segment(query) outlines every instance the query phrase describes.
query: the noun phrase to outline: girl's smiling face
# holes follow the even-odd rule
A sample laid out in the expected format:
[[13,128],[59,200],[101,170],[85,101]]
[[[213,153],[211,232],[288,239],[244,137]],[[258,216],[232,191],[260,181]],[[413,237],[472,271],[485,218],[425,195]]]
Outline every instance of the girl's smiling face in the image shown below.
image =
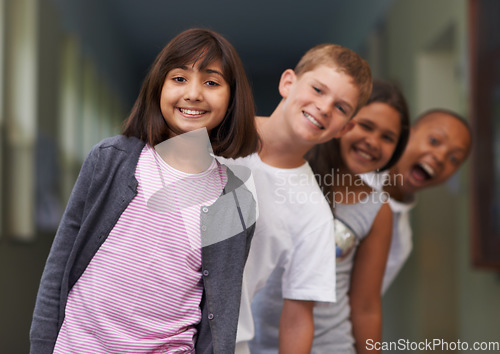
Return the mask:
[[395,150],[401,131],[401,118],[399,112],[388,104],[380,102],[373,102],[361,108],[353,120],[355,124],[354,128],[342,136],[340,140],[340,152],[343,163],[351,173],[359,174],[377,170],[384,166],[391,158]]
[[230,87],[224,78],[221,64],[218,60],[211,63],[201,70],[195,63],[170,70],[166,77],[161,91],[160,104],[161,112],[169,128],[169,138],[174,136],[205,127],[209,132],[221,123],[227,111],[230,98]]

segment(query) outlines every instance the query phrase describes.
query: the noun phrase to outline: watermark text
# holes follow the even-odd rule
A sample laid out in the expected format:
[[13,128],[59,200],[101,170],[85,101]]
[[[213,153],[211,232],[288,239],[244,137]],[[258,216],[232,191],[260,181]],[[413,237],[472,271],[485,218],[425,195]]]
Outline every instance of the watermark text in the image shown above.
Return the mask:
[[481,351],[487,351],[489,352],[496,351],[500,352],[500,342],[490,341],[476,342],[470,343],[466,341],[457,340],[455,341],[448,341],[436,338],[431,340],[427,339],[423,341],[412,341],[408,339],[400,339],[396,341],[386,341],[378,342],[371,339],[366,340],[366,349],[370,351],[372,350],[383,351],[413,351],[411,352],[420,351],[462,351],[466,350]]

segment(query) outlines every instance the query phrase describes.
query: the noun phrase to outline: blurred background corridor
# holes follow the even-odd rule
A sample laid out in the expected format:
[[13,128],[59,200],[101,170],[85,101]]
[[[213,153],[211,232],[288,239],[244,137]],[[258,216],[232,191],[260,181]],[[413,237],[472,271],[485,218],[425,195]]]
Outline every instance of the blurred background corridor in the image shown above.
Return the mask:
[[[355,50],[370,63],[374,77],[397,81],[408,100],[412,118],[430,108],[439,107],[454,110],[474,122],[471,65],[471,11],[480,0],[343,0],[233,1],[229,0],[177,2],[162,0],[0,0],[0,354],[28,354],[30,322],[39,281],[54,234],[82,162],[92,146],[103,138],[118,134],[138,93],[142,80],[155,56],[172,37],[188,27],[206,27],[220,32],[235,46],[243,61],[252,84],[258,115],[269,115],[280,100],[277,87],[281,71],[293,67],[304,52],[314,45],[325,42],[338,43]],[[500,341],[500,269],[473,266],[471,244],[477,230],[473,173],[476,156],[471,156],[465,165],[445,185],[422,192],[413,214],[414,250],[409,261],[384,298],[384,340],[395,341],[402,339],[413,341],[440,339],[450,342]],[[500,118],[487,116],[492,128],[484,135],[475,136],[475,144],[483,140],[493,142],[498,157],[492,161],[500,177]],[[497,26],[489,33],[499,55],[490,75],[500,78],[500,26],[500,0],[486,0],[494,10]],[[500,89],[496,86],[496,113],[500,113]],[[484,187],[494,195],[493,181]]]

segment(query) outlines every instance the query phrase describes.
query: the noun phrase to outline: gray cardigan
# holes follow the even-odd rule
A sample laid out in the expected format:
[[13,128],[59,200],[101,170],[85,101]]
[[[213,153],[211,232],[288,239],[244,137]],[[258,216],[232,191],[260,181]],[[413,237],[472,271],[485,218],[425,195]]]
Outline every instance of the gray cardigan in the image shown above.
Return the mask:
[[[32,354],[52,353],[64,318],[68,293],[83,273],[89,263],[137,192],[138,183],[134,175],[138,160],[145,143],[134,137],[115,136],[104,140],[93,148],[84,162],[69,200],[46,263],[36,301],[30,334]],[[202,269],[204,288],[201,306],[202,319],[198,327],[196,353],[234,353],[241,292],[242,274],[255,227],[255,216],[256,204],[252,195],[239,179],[228,169],[228,180],[223,193],[209,209],[210,218],[203,220],[210,230],[216,229],[217,235],[202,233],[202,240],[212,240],[202,246]],[[235,222],[239,223],[238,233],[223,234],[235,229]]]

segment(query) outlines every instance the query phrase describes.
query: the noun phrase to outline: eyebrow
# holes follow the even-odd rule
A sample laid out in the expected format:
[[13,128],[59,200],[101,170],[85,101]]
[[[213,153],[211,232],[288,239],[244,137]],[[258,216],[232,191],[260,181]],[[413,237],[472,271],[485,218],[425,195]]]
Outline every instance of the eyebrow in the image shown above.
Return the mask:
[[447,130],[441,127],[437,127],[439,128],[436,128],[436,132],[438,132],[444,136],[447,136],[445,137],[450,138],[450,135],[449,135]]
[[[351,106],[351,104],[344,100],[340,99],[335,99],[334,102],[348,107],[346,108],[352,112],[346,112],[351,115],[354,110],[353,106]],[[322,90],[325,90],[330,91],[329,87],[325,84],[318,80],[314,78],[311,80],[313,85],[319,86]]]
[[212,69],[207,69],[209,68],[203,70],[203,71],[210,74],[215,74],[220,75],[223,79],[224,77],[224,75],[220,72],[218,70]]
[[380,129],[379,125],[375,122],[371,120],[366,118],[361,117],[357,119],[355,119],[359,122],[361,122],[365,124],[369,124],[373,126],[375,126],[382,131],[382,133],[390,135],[395,138],[397,138],[399,134],[395,131],[390,129]]
[[[384,133],[396,136],[400,135],[401,132],[398,133],[397,131],[389,128],[388,129],[384,129],[382,130]],[[402,128],[401,129],[402,131]]]
[[396,132],[392,130],[383,130],[383,134],[384,133],[391,136],[395,138],[397,138],[399,134]]
[[[345,106],[352,111],[354,110],[354,107],[347,101],[343,99],[336,98],[335,101],[335,102]],[[328,86],[318,81],[318,85],[324,86],[322,87],[325,88],[328,90],[330,90]]]
[[[207,68],[203,69],[202,72],[209,74],[215,74],[220,75],[223,79],[224,77],[224,75],[220,72],[218,70]],[[177,67],[177,69],[186,70],[190,70],[190,67],[189,67],[185,65],[180,65],[182,66]]]
[[451,150],[452,153],[458,153],[456,152],[466,154],[468,149],[466,147],[460,146],[461,147],[456,147]]
[[[456,146],[450,151],[454,153],[457,152],[458,152],[466,154],[469,149],[469,147],[465,146]],[[451,140],[452,138],[445,129],[441,128],[439,128],[435,130],[447,138],[445,139]]]

